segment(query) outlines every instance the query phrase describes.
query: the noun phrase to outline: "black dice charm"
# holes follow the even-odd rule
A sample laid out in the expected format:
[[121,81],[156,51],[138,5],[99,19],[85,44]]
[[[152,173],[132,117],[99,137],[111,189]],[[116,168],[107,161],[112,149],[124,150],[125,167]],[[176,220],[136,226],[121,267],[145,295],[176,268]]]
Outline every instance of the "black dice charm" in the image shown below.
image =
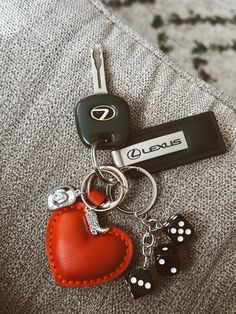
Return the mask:
[[178,273],[180,269],[180,263],[178,249],[177,247],[171,244],[159,244],[155,249],[155,254],[154,252],[155,258],[156,271],[159,275],[164,276],[169,276],[174,275]]
[[149,271],[144,269],[138,269],[126,276],[126,282],[128,285],[132,295],[135,299],[146,295],[150,293],[150,292],[154,290],[154,285],[153,280]]
[[193,228],[189,222],[181,215],[180,214],[176,214],[176,215],[171,216],[168,221],[163,224],[163,230],[171,240],[174,244],[179,245],[188,242],[192,237],[194,232]]

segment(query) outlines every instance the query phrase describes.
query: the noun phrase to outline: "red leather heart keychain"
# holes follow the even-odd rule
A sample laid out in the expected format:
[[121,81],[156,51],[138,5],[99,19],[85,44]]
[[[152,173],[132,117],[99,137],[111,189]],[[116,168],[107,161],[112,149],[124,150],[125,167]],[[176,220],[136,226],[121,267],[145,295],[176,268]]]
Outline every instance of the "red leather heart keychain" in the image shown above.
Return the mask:
[[[55,210],[51,216],[48,222],[46,234],[46,251],[52,274],[57,284],[63,287],[86,287],[103,284],[114,279],[123,273],[129,265],[131,261],[133,252],[132,242],[129,236],[122,230],[113,226],[109,227],[109,231],[103,234],[92,235],[90,231],[86,218],[86,208],[83,202],[77,202],[72,205]],[[105,196],[97,190],[93,190],[88,197],[90,202],[94,205],[98,206],[104,201]]]

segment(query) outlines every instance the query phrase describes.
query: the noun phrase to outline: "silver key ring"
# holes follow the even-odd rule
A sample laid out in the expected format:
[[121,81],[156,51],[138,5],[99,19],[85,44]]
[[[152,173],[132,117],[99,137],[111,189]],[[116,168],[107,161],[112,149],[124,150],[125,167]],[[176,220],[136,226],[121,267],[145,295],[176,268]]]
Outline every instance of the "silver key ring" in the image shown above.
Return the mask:
[[[144,169],[140,167],[130,166],[125,166],[120,168],[121,171],[126,172],[131,170],[135,170],[142,173],[143,174],[148,178],[151,183],[152,187],[152,196],[148,206],[146,206],[142,209],[134,211],[122,208],[123,207],[117,206],[117,208],[118,210],[126,214],[135,214],[136,216],[140,216],[146,213],[151,209],[155,202],[157,197],[157,188],[156,183],[153,176],[147,171]],[[107,195],[109,196],[110,200],[113,200],[112,193],[112,187],[113,186],[109,185],[107,187]]]
[[111,184],[113,185],[117,184],[118,181],[117,180],[113,181],[106,179],[103,174],[101,170],[101,166],[98,165],[96,152],[97,150],[98,145],[104,142],[104,140],[99,140],[95,142],[91,145],[91,158],[92,166],[94,169],[95,174],[105,183],[107,184]]
[[[110,166],[100,166],[100,170],[109,174],[113,176],[116,180],[116,182],[119,187],[120,192],[119,196],[116,200],[112,200],[107,202],[100,205],[100,208],[94,207],[89,204],[86,199],[91,190],[91,184],[93,176],[96,175],[95,170],[94,170],[87,175],[83,180],[81,186],[81,192],[80,196],[85,205],[90,209],[91,209],[97,212],[103,212],[108,211],[115,208],[116,207],[123,201],[128,191],[128,182],[124,174],[117,168]],[[113,186],[114,186],[114,182],[113,184],[108,184]]]

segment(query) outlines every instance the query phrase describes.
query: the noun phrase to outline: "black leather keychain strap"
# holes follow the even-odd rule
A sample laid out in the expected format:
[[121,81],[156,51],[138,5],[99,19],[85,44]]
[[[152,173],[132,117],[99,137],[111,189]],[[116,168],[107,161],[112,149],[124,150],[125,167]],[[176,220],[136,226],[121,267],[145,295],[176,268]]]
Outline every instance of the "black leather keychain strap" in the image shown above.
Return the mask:
[[191,162],[211,157],[226,152],[226,148],[215,117],[214,112],[208,111],[197,115],[165,123],[161,125],[140,130],[133,134],[127,146],[118,150],[112,152],[113,160],[117,166],[134,165],[142,167],[151,172],[157,172],[182,165]]

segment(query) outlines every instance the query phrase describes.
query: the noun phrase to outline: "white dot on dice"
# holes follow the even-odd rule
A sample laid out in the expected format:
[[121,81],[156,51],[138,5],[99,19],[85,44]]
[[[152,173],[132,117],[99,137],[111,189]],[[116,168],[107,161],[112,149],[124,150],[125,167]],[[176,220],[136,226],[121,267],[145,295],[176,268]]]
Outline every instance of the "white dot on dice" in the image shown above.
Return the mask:
[[190,230],[192,229],[186,229],[185,232],[187,235],[190,235],[192,231]]
[[183,236],[178,236],[177,240],[180,242],[182,242],[184,240]]
[[139,286],[143,286],[144,285],[144,281],[142,280],[138,280],[138,284]]
[[177,224],[181,227],[185,226],[184,225],[184,221],[181,221]]
[[168,247],[163,247],[162,249],[163,251],[167,251],[168,249]]
[[173,234],[175,234],[177,232],[176,228],[171,228],[170,232]]
[[178,233],[181,234],[185,233],[184,232],[184,231],[181,227],[179,230],[178,228]]
[[150,289],[151,287],[151,283],[147,282],[146,284],[145,282],[145,287],[146,289]]
[[174,267],[172,267],[170,271],[172,272],[170,273],[174,273],[173,274],[177,272],[177,269]]
[[131,283],[135,284],[137,281],[136,277],[131,277],[130,282],[131,280]]
[[165,264],[165,260],[163,259],[159,259],[159,263],[160,265],[164,265]]

